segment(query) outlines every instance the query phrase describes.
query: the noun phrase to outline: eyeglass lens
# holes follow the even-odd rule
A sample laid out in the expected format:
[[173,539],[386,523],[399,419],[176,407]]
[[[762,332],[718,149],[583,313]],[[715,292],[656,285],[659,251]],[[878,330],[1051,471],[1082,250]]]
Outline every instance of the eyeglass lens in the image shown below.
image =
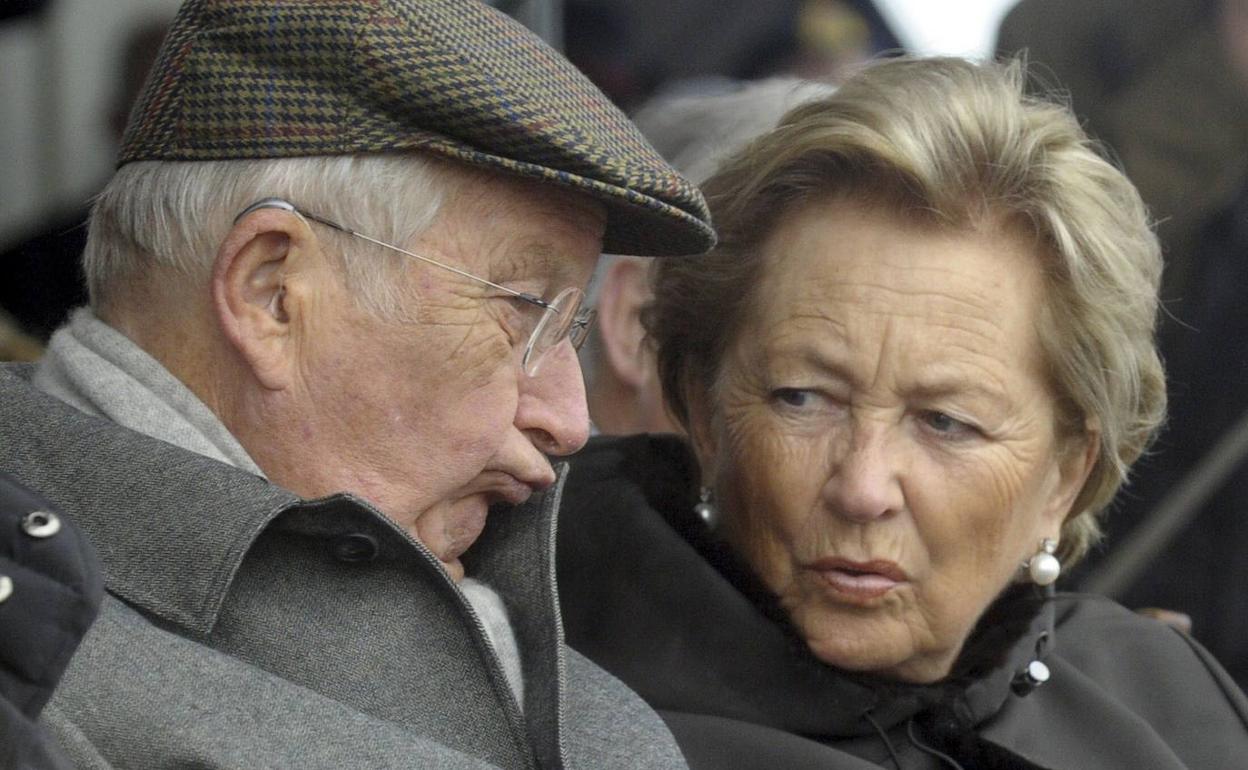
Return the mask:
[[585,295],[577,287],[568,287],[558,294],[533,331],[523,357],[523,369],[530,377],[535,375],[545,354],[557,346],[566,338],[570,338],[574,348],[578,348],[587,335],[592,315],[579,312]]

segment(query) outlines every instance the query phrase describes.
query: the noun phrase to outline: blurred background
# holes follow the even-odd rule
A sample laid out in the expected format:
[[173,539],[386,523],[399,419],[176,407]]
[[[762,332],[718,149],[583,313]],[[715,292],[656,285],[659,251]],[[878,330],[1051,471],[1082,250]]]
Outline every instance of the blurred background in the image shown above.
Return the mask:
[[[1171,423],[1110,515],[1106,544],[1067,585],[1105,591],[1136,608],[1157,607],[1190,615],[1194,632],[1244,684],[1248,684],[1248,274],[1248,0],[689,0],[495,0],[493,4],[512,14],[562,50],[621,107],[631,114],[657,97],[733,90],[746,80],[786,74],[834,83],[872,57],[903,52],[979,57],[1026,52],[1036,89],[1067,98],[1085,125],[1133,179],[1157,220],[1167,259],[1161,343],[1170,377]],[[0,0],[0,330],[0,357],[32,359],[72,305],[85,301],[77,267],[89,201],[110,174],[121,128],[179,0]]]

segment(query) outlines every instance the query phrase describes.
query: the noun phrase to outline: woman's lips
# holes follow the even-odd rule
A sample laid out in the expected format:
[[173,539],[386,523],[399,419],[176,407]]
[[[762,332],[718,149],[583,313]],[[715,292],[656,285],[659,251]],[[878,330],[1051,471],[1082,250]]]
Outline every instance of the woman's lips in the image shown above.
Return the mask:
[[899,585],[908,581],[908,576],[896,563],[885,560],[875,560],[860,562],[834,557],[817,560],[810,567],[830,589],[845,599],[864,602],[880,598]]

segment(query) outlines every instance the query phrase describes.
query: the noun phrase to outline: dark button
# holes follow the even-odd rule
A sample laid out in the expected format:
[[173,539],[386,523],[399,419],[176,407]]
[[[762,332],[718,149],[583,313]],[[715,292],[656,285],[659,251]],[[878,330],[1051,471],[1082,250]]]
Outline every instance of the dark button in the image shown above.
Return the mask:
[[1013,692],[1020,697],[1024,697],[1049,680],[1051,675],[1050,670],[1046,664],[1039,660],[1033,660],[1017,673],[1011,684]]
[[342,562],[351,563],[366,562],[375,559],[378,553],[378,544],[375,538],[369,535],[361,533],[350,533],[334,538],[331,549],[334,558]]

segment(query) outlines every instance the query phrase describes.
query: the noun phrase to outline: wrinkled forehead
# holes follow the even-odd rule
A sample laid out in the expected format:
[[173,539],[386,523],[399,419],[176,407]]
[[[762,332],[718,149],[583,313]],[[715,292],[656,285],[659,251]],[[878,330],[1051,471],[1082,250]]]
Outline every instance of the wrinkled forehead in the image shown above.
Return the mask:
[[[948,330],[972,326],[990,334],[982,342],[987,345],[1001,345],[1004,337],[1032,339],[1044,286],[1033,242],[999,231],[941,227],[910,221],[893,211],[836,200],[798,209],[775,230],[763,245],[764,273],[758,289],[757,323],[821,319],[838,327],[877,323],[879,319],[912,320]],[[937,334],[930,340],[939,346],[952,340]]]
[[565,285],[585,286],[601,251],[607,220],[606,206],[586,195],[539,182],[471,171],[453,190],[443,208],[444,215],[451,217],[452,237],[479,239],[482,254],[489,259],[492,267],[503,269],[524,269]]
[[451,200],[461,205],[480,205],[497,210],[523,209],[535,215],[558,216],[586,229],[600,239],[606,228],[607,210],[603,203],[583,193],[556,186],[546,182],[475,169],[454,163]]

